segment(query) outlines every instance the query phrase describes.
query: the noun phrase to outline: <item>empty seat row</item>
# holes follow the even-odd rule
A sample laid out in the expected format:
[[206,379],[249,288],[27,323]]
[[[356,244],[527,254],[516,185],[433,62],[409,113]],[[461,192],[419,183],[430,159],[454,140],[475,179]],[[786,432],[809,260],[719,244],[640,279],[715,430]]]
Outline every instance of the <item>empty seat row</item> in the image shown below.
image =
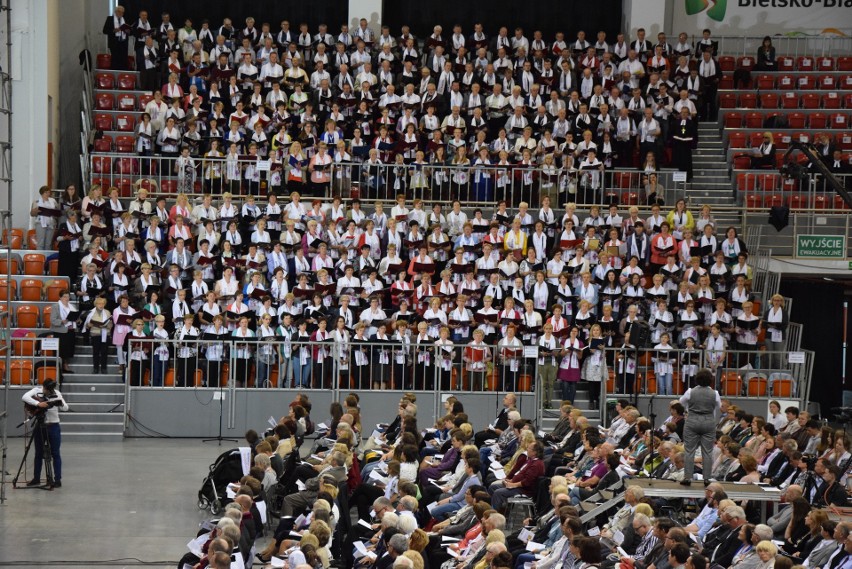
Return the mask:
[[136,89],[136,74],[132,73],[119,73],[116,75],[109,73],[98,72],[95,76],[95,88],[102,90],[120,90],[131,91]]
[[95,113],[94,124],[96,129],[102,131],[109,131],[134,132],[137,119],[132,115],[128,114],[118,114],[114,116],[107,113]]
[[805,93],[800,95],[794,92],[772,93],[743,92],[738,95],[734,92],[719,92],[719,107],[725,109],[741,108],[746,109],[752,109],[760,107],[767,108],[774,108],[795,109],[799,108],[812,109],[817,109],[821,107],[828,109],[837,109],[844,105],[848,108],[852,108],[852,93],[832,91],[823,94],[813,93]]
[[788,196],[776,193],[769,194],[751,193],[747,193],[744,197],[743,201],[746,208],[751,209],[770,208],[770,207],[786,205],[793,209],[850,210],[841,197],[842,196],[829,194],[809,196],[805,194],[792,194]]
[[[102,175],[91,177],[91,185],[97,184],[105,188],[115,187],[119,189],[120,197],[128,198],[133,196],[133,190],[136,180],[128,176],[109,176]],[[160,194],[177,194],[177,180],[171,180],[166,179],[158,181],[158,187],[151,187],[150,181],[146,180],[142,180],[142,187],[145,187],[146,181],[150,189]],[[194,184],[194,191],[199,194],[202,188],[200,180]]]
[[[803,128],[820,129],[848,129],[850,124],[850,112],[827,113],[819,111],[813,112],[794,112],[781,115],[787,122],[786,128],[799,129]],[[723,128],[762,128],[768,118],[779,115],[779,113],[754,111],[745,113],[725,112],[723,119]]]
[[128,112],[139,112],[144,111],[147,104],[153,99],[153,95],[148,94],[144,94],[137,96],[131,93],[121,93],[117,95],[112,93],[99,92],[95,96],[95,110],[107,111],[116,110]]
[[18,283],[14,280],[0,279],[0,299],[5,299],[9,298],[8,294],[11,293],[12,300],[31,301],[40,301],[44,300],[54,302],[59,300],[59,292],[69,287],[67,281],[61,280],[45,280],[33,278],[20,280],[20,291],[18,289]]
[[[807,72],[818,71],[852,71],[852,57],[844,56],[836,58],[828,56],[801,56],[795,57],[781,56],[776,58],[776,67],[778,71],[803,71]],[[737,58],[730,56],[722,55],[717,58],[722,71],[731,72],[738,68],[752,70],[756,64],[755,58],[750,56],[741,56]]]

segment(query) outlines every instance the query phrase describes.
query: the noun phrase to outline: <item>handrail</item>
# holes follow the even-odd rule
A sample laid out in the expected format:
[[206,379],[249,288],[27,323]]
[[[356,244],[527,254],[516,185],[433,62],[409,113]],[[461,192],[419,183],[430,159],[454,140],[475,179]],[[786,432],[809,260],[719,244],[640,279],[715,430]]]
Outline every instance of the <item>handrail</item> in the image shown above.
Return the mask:
[[[844,55],[852,51],[852,37],[806,36],[790,36],[777,35],[770,37],[779,57],[785,56],[790,57],[809,56],[814,57]],[[764,36],[739,36],[713,35],[711,40],[719,42],[718,54],[722,55],[745,56],[756,56],[757,51],[762,45]],[[701,40],[702,36],[696,34],[692,36],[692,45]]]

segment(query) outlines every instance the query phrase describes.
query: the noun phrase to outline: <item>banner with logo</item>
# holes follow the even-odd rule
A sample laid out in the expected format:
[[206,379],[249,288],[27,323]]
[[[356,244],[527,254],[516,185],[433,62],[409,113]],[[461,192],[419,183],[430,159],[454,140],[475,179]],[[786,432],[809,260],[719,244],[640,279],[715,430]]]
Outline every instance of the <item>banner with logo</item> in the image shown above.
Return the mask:
[[791,32],[800,32],[807,35],[825,35],[848,36],[849,30],[837,26],[849,26],[852,0],[674,0],[673,29],[691,34],[699,34],[705,27],[717,35],[750,35],[748,36],[787,34]]

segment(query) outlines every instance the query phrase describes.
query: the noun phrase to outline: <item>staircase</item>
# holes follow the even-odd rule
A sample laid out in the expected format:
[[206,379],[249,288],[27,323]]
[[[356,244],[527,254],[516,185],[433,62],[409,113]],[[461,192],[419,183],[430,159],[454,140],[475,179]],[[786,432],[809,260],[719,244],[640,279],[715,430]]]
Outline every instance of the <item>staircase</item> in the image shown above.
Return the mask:
[[115,362],[115,350],[110,346],[107,373],[92,374],[92,349],[90,345],[82,344],[80,338],[70,368],[74,374],[64,374],[61,390],[71,410],[62,414],[62,434],[64,440],[94,442],[121,441],[123,437],[123,416],[125,397],[125,387]]
[[[724,144],[718,122],[701,122],[698,128],[698,146],[693,153],[693,179],[686,192],[690,209],[696,217],[702,205],[719,206],[728,206],[735,205],[729,168],[727,163]],[[719,227],[735,226],[741,227],[741,215],[728,212],[712,211]]]
[[[583,416],[587,418],[590,426],[597,426],[601,424],[599,411],[592,408],[587,382],[581,381],[577,384],[577,388],[574,403],[574,407],[583,411]],[[560,415],[559,408],[562,402],[557,381],[554,386],[554,398],[550,403],[550,409],[543,409],[540,425],[537,427],[546,432],[551,432],[558,422]]]

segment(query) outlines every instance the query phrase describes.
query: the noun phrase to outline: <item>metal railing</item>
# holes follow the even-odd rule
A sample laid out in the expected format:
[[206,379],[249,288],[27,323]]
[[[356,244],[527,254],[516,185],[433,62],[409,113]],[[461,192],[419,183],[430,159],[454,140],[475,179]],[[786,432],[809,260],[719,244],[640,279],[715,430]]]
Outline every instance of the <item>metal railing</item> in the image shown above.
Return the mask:
[[716,354],[700,349],[693,351],[678,349],[663,351],[648,348],[636,350],[631,348],[606,348],[607,360],[613,363],[606,386],[601,391],[601,409],[607,395],[658,394],[682,395],[693,384],[695,373],[703,367],[709,368],[716,375],[716,388],[722,396],[735,397],[797,399],[803,404],[808,401],[815,353],[811,351],[790,351],[772,352],[764,350],[725,350],[723,354]]
[[[771,39],[779,57],[786,56],[790,57],[807,56],[828,56],[847,55],[852,49],[852,37],[796,36],[774,35]],[[762,45],[764,36],[739,36],[713,35],[711,40],[719,42],[718,54],[722,55],[741,56],[756,56],[758,50]],[[693,35],[692,40],[693,45],[703,38],[699,35]]]
[[[603,205],[617,198],[621,203],[645,204],[646,174],[634,169],[611,169],[584,171],[535,165],[527,168],[516,165],[456,166],[449,164],[372,164],[368,162],[330,163],[322,173],[312,172],[308,164],[303,164],[294,177],[291,166],[255,160],[193,157],[193,167],[186,170],[179,168],[177,157],[147,156],[125,153],[95,153],[89,159],[90,183],[118,187],[127,197],[134,187],[142,185],[153,194],[174,195],[177,191],[197,197],[205,193],[220,194],[227,191],[235,195],[300,192],[329,200],[333,197],[371,199],[393,202],[398,193],[405,193],[407,197],[444,202],[458,199],[468,206],[492,206],[500,199],[515,204],[525,200],[536,206],[538,196],[551,195],[553,206],[572,200],[580,205]],[[658,184],[673,194],[682,195],[685,190],[683,183],[674,181],[675,170],[663,170],[658,173]]]

